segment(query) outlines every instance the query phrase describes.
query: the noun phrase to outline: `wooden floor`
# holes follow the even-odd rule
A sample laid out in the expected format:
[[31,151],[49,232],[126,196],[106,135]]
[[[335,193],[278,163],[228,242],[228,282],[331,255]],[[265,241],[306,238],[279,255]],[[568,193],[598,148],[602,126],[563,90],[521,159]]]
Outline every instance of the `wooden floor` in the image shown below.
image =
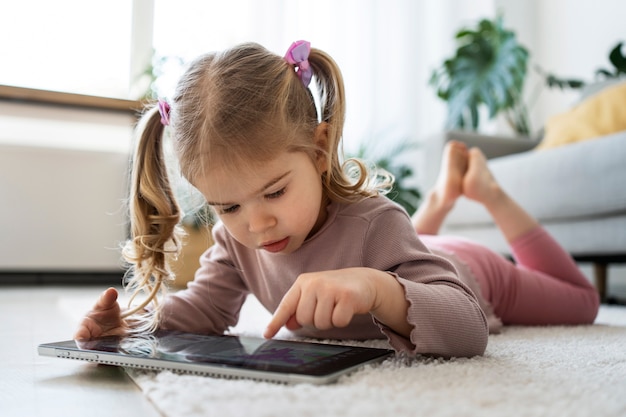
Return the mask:
[[160,415],[121,368],[95,365],[83,362],[38,356],[37,345],[41,343],[72,339],[73,332],[83,313],[87,311],[103,289],[99,286],[87,287],[52,287],[38,286],[22,287],[0,286],[0,417],[27,417],[117,416],[149,417]]

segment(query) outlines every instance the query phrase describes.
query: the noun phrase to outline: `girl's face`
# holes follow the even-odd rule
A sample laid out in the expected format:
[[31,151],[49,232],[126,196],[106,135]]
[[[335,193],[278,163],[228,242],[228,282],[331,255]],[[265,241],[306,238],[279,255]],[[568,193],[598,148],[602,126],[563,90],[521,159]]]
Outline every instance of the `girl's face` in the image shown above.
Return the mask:
[[327,216],[322,188],[323,157],[314,162],[305,152],[284,152],[268,163],[243,166],[234,176],[231,170],[211,169],[196,185],[213,208],[233,238],[246,247],[276,253],[292,253],[300,247],[307,237],[315,233],[323,224]]

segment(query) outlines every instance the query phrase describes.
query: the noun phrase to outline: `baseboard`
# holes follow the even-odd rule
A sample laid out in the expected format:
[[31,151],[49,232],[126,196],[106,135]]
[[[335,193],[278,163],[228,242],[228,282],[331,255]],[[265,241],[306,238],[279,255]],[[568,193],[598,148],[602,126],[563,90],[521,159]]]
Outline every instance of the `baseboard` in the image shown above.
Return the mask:
[[122,284],[125,271],[51,271],[0,271],[0,285],[22,286],[43,285],[107,285],[118,286]]
[[626,299],[618,297],[619,296],[608,296],[606,300],[602,303],[608,305],[613,305],[626,306]]

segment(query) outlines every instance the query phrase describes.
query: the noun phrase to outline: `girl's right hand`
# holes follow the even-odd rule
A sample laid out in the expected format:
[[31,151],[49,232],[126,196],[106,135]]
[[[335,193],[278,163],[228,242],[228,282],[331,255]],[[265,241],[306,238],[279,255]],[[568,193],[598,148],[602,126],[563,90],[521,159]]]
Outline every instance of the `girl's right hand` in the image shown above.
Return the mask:
[[102,294],[92,309],[87,314],[80,324],[74,336],[74,340],[87,339],[103,336],[121,336],[127,334],[127,322],[121,318],[121,309],[117,301],[118,293],[115,288],[107,288]]

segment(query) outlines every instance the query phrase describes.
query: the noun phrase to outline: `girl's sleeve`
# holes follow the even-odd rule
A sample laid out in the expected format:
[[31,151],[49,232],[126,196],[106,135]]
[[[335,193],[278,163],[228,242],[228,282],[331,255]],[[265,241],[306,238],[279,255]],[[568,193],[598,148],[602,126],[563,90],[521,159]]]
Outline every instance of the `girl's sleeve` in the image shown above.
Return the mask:
[[164,329],[178,330],[195,333],[214,334],[221,334],[230,327],[237,323],[241,307],[245,301],[248,291],[226,249],[227,242],[224,229],[217,226],[214,232],[215,243],[200,257],[200,267],[196,272],[194,280],[188,284],[187,289],[169,294],[164,301],[163,311],[160,327]]
[[395,277],[403,287],[409,306],[407,314],[407,322],[414,327],[408,339],[375,319],[382,332],[387,336],[392,347],[399,351],[448,357],[469,357],[483,354],[487,345],[488,333],[488,325],[485,315],[472,291],[458,277],[456,269],[447,259],[431,253],[419,239],[406,212],[398,208],[385,211],[372,220],[367,236],[368,245],[365,245],[364,259],[367,265],[378,270],[386,271]]

